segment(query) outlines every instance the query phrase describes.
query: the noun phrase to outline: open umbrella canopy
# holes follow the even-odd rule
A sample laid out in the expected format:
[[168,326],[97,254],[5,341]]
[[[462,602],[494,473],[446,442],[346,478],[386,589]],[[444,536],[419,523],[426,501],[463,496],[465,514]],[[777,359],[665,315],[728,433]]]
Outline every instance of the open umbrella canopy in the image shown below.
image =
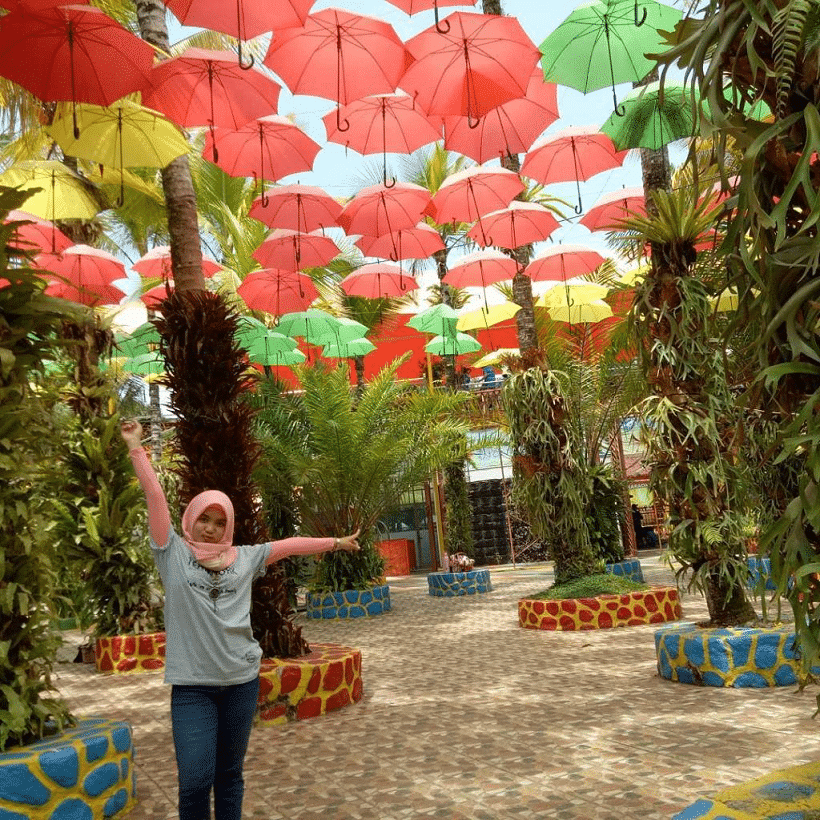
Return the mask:
[[451,306],[441,303],[420,312],[407,321],[407,325],[423,333],[438,335],[454,336],[457,332],[456,327],[458,319],[458,313]]
[[343,291],[351,296],[358,296],[373,299],[385,297],[402,297],[413,291],[418,289],[419,285],[415,278],[403,272],[400,266],[389,263],[374,263],[364,265],[342,279],[339,284]]
[[274,186],[265,196],[255,199],[249,212],[250,216],[273,228],[284,228],[307,233],[323,227],[334,227],[338,225],[337,221],[343,206],[320,187],[296,184]]
[[551,246],[532,259],[523,272],[534,281],[564,281],[571,278],[581,276],[592,272],[605,262],[605,258],[596,250],[587,246],[566,244]]
[[308,268],[325,266],[341,252],[333,240],[320,232],[303,233],[287,229],[275,229],[251,255],[264,267],[290,271],[300,271]]
[[613,312],[610,306],[602,300],[593,300],[593,301],[581,304],[553,306],[546,309],[550,318],[556,321],[574,324],[594,323],[612,317]]
[[100,210],[100,205],[92,193],[89,185],[85,180],[62,163],[54,160],[33,161],[27,160],[15,164],[6,169],[0,176],[0,184],[32,192],[25,202],[26,209],[38,217],[52,221],[77,219],[91,220]]
[[235,336],[240,346],[246,348],[261,340],[270,339],[272,347],[280,345],[282,349],[292,350],[298,345],[294,339],[272,330],[263,322],[251,316],[240,316],[237,321],[237,329]]
[[359,356],[363,356],[375,350],[376,346],[369,340],[365,338],[360,338],[345,342],[337,343],[326,345],[322,351],[322,356],[329,358],[353,358]]
[[162,283],[144,291],[139,298],[149,309],[158,309],[160,304],[174,291],[174,283],[172,279],[165,279]]
[[[281,316],[275,330],[288,336],[303,337],[310,343],[319,344],[324,339],[334,341],[342,324],[339,319],[326,312],[315,309],[292,312]],[[363,331],[351,338],[357,338],[367,331],[362,324]]]
[[425,210],[430,206],[431,196],[429,191],[422,186],[407,182],[400,182],[390,186],[382,184],[366,187],[357,192],[344,207],[338,218],[338,222],[348,234],[356,234],[372,237],[378,237],[415,226],[420,221]]
[[126,294],[116,286],[108,284],[94,284],[82,285],[61,280],[52,279],[45,289],[46,294],[69,301],[94,307],[104,305],[116,305],[120,303]]
[[[111,296],[106,289],[112,286],[113,281],[126,278],[125,266],[117,257],[107,252],[87,245],[77,244],[67,248],[60,256],[48,254],[38,257],[36,262],[57,277],[59,281],[81,293],[85,291],[91,294]],[[115,301],[117,302],[125,295],[120,290],[120,296]],[[82,303],[89,304],[88,300]]]
[[472,367],[481,368],[499,364],[502,358],[506,356],[516,356],[520,355],[520,348],[501,348],[489,352],[472,363]]
[[237,289],[237,293],[251,309],[262,310],[274,316],[280,316],[307,309],[318,297],[318,293],[311,279],[307,275],[285,270],[264,269],[249,273]]
[[502,303],[488,306],[459,315],[457,323],[457,331],[488,329],[494,325],[507,320],[515,316],[522,307],[512,302],[506,301]]
[[646,214],[646,205],[643,187],[633,187],[622,189],[602,195],[594,204],[581,218],[579,222],[591,231],[613,231],[618,229],[622,220],[628,219],[633,215],[642,216]]
[[118,351],[127,358],[132,358],[139,355],[156,352],[160,343],[159,331],[152,323],[146,322],[139,326],[129,333],[121,335],[115,338],[115,344]]
[[188,26],[205,28],[227,34],[242,40],[248,40],[273,30],[302,25],[307,17],[314,0],[234,0],[165,0],[165,4],[174,14],[178,20]]
[[398,261],[409,259],[426,259],[438,251],[445,250],[445,245],[440,235],[434,228],[422,222],[412,227],[378,237],[363,236],[354,242],[366,256]]
[[609,289],[602,285],[583,281],[579,282],[573,282],[557,283],[542,294],[536,302],[537,306],[550,308],[557,307],[568,307],[583,304],[602,299],[609,293]]
[[609,136],[618,150],[637,148],[657,150],[674,141],[693,137],[697,135],[700,115],[698,98],[693,96],[692,90],[681,84],[665,82],[662,88],[660,82],[652,82],[632,90],[622,101],[622,111],[611,115],[601,127],[601,131]]
[[471,287],[480,287],[485,288],[497,282],[510,280],[514,277],[517,270],[517,263],[515,259],[498,251],[490,250],[484,250],[465,255],[457,261],[447,272],[443,278],[444,282],[454,287],[460,288]]
[[4,223],[17,223],[9,243],[21,250],[25,250],[58,253],[73,245],[74,241],[56,227],[54,223],[30,213],[18,210],[12,210],[7,214]]
[[454,336],[446,335],[439,335],[430,340],[425,346],[425,351],[432,354],[441,356],[454,355],[461,355],[475,352],[481,349],[481,344],[474,338],[466,333],[456,332]]
[[[171,277],[172,271],[170,246],[156,246],[147,252],[132,265],[133,269],[146,279],[155,278],[167,279]],[[220,264],[206,256],[202,256],[202,274],[207,278],[224,269]]]
[[450,175],[445,179],[432,199],[436,222],[441,225],[450,222],[473,222],[483,215],[507,207],[517,195],[524,191],[524,184],[514,171],[501,167],[474,166]]
[[296,348],[290,350],[284,349],[269,349],[268,343],[263,340],[254,343],[251,347],[246,350],[249,360],[254,363],[269,367],[280,366],[291,366],[304,363],[307,360],[305,354],[300,350]]
[[515,17],[464,12],[456,12],[446,17],[446,27],[435,25],[407,40],[407,49],[415,60],[397,83],[401,88],[416,97],[418,103],[428,114],[459,115],[467,116],[474,122],[500,104],[525,95],[532,71],[540,54]]
[[550,211],[539,203],[513,201],[506,208],[481,216],[473,227],[468,231],[467,236],[480,245],[485,247],[491,245],[512,250],[525,245],[545,240],[559,227],[559,223]]
[[121,363],[122,370],[141,376],[148,382],[165,374],[165,362],[162,356],[157,352],[149,352],[131,357]]

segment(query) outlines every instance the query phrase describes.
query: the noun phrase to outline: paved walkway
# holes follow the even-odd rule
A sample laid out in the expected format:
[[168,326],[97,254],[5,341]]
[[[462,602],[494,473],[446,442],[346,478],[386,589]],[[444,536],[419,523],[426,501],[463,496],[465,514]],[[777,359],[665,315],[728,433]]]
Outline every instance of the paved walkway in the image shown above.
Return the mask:
[[[424,574],[390,580],[393,613],[359,621],[303,621],[305,638],[357,647],[363,652],[364,700],[318,718],[277,727],[253,729],[246,765],[245,817],[273,820],[391,820],[403,818],[445,818],[449,820],[508,820],[533,817],[566,820],[666,820],[699,797],[787,766],[820,760],[820,735],[814,714],[815,691],[797,694],[795,687],[761,690],[704,688],[665,681],[657,676],[652,626],[560,634],[519,628],[516,600],[550,586],[552,577],[547,565],[493,568],[493,593],[465,598],[430,598]],[[128,721],[134,726],[139,803],[127,820],[153,820],[176,817],[176,776],[169,722],[169,692],[160,673],[103,677],[87,665],[64,663],[57,666],[57,685],[77,715],[100,715]],[[654,557],[643,557],[644,574],[651,583],[672,583],[672,574]],[[701,621],[707,615],[702,598],[683,596],[684,619]]]

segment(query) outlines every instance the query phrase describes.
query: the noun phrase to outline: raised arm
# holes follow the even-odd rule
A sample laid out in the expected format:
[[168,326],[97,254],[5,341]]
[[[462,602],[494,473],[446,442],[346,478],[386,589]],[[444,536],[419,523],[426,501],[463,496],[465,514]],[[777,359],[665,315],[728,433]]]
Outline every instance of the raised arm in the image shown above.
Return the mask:
[[171,520],[166,498],[155,473],[141,444],[142,434],[142,425],[136,420],[122,421],[121,434],[129,450],[129,454],[137,477],[145,495],[148,512],[148,524],[150,536],[156,545],[162,548],[167,545],[171,530]]
[[270,542],[270,553],[265,564],[270,564],[283,558],[295,555],[306,555],[338,550],[353,551],[358,551],[360,547],[358,542],[359,530],[354,533],[346,536],[333,538],[318,538],[296,537]]

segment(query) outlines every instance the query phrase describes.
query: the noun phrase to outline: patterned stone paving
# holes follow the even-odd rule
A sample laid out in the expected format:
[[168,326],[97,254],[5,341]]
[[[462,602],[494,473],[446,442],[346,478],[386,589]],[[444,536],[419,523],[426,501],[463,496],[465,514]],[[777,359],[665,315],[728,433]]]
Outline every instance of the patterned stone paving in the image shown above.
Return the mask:
[[[820,735],[813,717],[816,692],[789,687],[737,690],[672,683],[657,677],[653,625],[583,632],[555,632],[520,629],[516,603],[553,582],[548,565],[493,568],[491,594],[440,599],[429,596],[425,574],[389,579],[393,612],[375,618],[340,621],[300,619],[308,641],[336,643],[361,649],[364,697],[359,703],[310,720],[253,729],[246,765],[245,817],[278,820],[399,820],[406,818],[441,818],[445,820],[515,820],[535,817],[553,820],[667,820],[693,802],[777,769],[820,760]],[[176,773],[169,724],[169,692],[158,673],[104,677],[82,663],[58,665],[57,685],[76,713],[125,720],[133,724],[139,804],[127,815],[129,820],[175,818]],[[641,557],[643,571],[648,583],[674,584],[672,573],[655,556]],[[700,596],[682,595],[684,620],[704,620],[707,610]]]

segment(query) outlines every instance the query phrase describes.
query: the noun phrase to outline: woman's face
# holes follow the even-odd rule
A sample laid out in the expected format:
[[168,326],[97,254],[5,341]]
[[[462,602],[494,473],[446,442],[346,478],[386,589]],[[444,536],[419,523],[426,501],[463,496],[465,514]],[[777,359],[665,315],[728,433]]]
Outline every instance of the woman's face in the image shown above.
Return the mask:
[[227,523],[225,514],[221,507],[213,505],[206,508],[194,523],[192,535],[194,541],[208,543],[220,543],[223,539],[225,534]]

